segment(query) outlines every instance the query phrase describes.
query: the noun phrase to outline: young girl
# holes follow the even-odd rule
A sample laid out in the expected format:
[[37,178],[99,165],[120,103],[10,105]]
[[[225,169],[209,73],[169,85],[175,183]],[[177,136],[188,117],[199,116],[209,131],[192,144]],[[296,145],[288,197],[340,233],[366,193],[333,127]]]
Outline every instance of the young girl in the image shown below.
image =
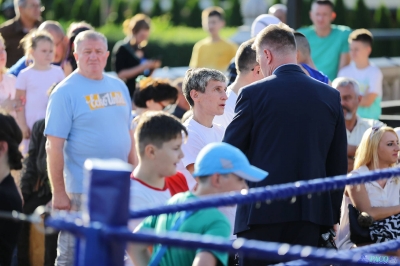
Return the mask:
[[[0,110],[3,105],[5,106],[6,101],[10,101],[14,99],[15,97],[15,89],[16,77],[10,74],[8,74],[7,75],[5,66],[7,61],[7,53],[5,49],[5,45],[4,38],[3,38],[0,33]],[[16,114],[14,110],[6,110],[11,112],[9,113],[15,118]]]
[[45,117],[48,100],[47,91],[54,83],[57,83],[64,79],[64,73],[61,67],[52,65],[51,64],[54,58],[54,43],[51,36],[47,32],[42,31],[38,32],[34,32],[30,34],[22,40],[27,58],[33,60],[33,63],[19,74],[16,83],[16,98],[25,101],[25,106],[20,109],[17,113],[17,117],[18,123],[23,133],[23,137],[24,139],[22,149],[24,156],[27,152],[29,143],[30,132],[34,123],[39,120]]

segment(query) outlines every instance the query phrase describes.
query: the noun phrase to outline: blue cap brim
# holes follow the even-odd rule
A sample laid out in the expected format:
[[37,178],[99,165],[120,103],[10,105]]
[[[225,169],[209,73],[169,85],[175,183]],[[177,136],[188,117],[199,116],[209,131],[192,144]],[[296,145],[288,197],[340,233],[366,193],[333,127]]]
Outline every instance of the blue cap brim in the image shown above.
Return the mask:
[[267,177],[269,173],[261,169],[251,165],[249,167],[240,171],[236,171],[233,173],[244,179],[253,182],[257,182],[261,181]]

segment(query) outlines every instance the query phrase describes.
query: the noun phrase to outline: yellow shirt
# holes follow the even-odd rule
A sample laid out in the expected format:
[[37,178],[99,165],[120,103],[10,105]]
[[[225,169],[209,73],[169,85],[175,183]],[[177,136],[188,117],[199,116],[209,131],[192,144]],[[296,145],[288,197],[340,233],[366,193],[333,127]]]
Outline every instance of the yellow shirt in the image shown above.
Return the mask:
[[211,36],[201,40],[195,44],[193,50],[192,55],[189,66],[193,68],[205,67],[206,68],[216,69],[225,72],[230,62],[235,56],[237,48],[237,45],[230,41],[221,39],[217,42],[212,42]]

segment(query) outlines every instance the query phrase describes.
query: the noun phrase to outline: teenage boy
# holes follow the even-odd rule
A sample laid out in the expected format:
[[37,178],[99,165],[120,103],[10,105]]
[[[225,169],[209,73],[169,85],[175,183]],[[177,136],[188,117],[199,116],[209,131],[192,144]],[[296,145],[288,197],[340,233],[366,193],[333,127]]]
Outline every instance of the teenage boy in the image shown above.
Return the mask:
[[209,33],[209,37],[199,41],[194,46],[189,66],[195,68],[205,67],[215,69],[222,71],[226,70],[231,60],[235,55],[237,48],[236,44],[227,40],[222,39],[220,36],[220,30],[225,26],[224,13],[222,8],[213,6],[206,9],[202,12],[202,23],[203,29]]
[[[247,188],[246,180],[253,182],[257,182],[263,180],[269,173],[250,165],[248,160],[244,154],[238,149],[226,143],[212,143],[203,148],[196,160],[194,176],[196,177],[198,184],[196,191],[192,192],[179,193],[169,200],[167,204],[177,204],[197,199],[197,198],[209,195],[233,191],[239,191]],[[228,239],[230,232],[230,224],[224,215],[216,208],[206,208],[192,213],[188,215],[186,212],[181,212],[148,217],[139,226],[136,230],[153,229],[158,233],[171,230],[172,227],[177,227],[176,231],[181,232],[223,237]],[[136,266],[148,265],[151,260],[159,261],[159,266],[214,265],[227,265],[228,254],[214,250],[200,249],[195,250],[189,249],[178,248],[171,246],[167,248],[165,253],[160,252],[160,245],[155,245],[153,251],[152,258],[147,248],[147,245],[139,244],[130,244],[128,250],[130,256]],[[180,224],[176,223],[181,220]]]
[[348,40],[350,44],[350,55],[352,62],[350,65],[340,70],[338,77],[346,77],[355,79],[358,83],[360,92],[362,98],[358,108],[357,113],[360,117],[378,120],[381,114],[381,105],[383,75],[379,68],[369,62],[369,57],[372,51],[373,36],[372,36],[371,32],[365,29],[357,29],[351,33]]
[[336,78],[338,71],[345,66],[348,65],[350,60],[349,55],[349,46],[347,40],[351,31],[349,27],[340,25],[334,25],[332,23],[336,17],[336,13],[334,11],[334,5],[332,1],[328,0],[315,0],[312,4],[310,12],[310,18],[313,24],[308,27],[299,29],[298,31],[304,34],[307,38],[310,44],[312,52],[312,58],[317,69],[327,75],[331,81]]
[[[187,134],[186,128],[173,116],[164,112],[158,111],[149,111],[141,114],[135,133],[135,142],[139,163],[132,173],[131,178],[131,186],[130,209],[135,210],[146,208],[157,205],[163,205],[176,193],[188,191],[189,189],[184,175],[178,172],[176,168],[183,156],[181,148],[183,140],[182,133]],[[132,230],[140,223],[142,219],[136,219],[129,222],[129,226]]]
[[256,60],[256,54],[255,50],[251,48],[254,42],[254,38],[241,44],[236,54],[235,59],[235,66],[238,74],[234,82],[229,86],[227,90],[227,94],[228,98],[225,104],[225,107],[223,115],[218,115],[213,119],[214,123],[223,126],[226,130],[226,128],[232,120],[235,114],[235,105],[239,94],[239,90],[244,87],[254,82],[259,80],[264,77],[260,71],[260,67]]

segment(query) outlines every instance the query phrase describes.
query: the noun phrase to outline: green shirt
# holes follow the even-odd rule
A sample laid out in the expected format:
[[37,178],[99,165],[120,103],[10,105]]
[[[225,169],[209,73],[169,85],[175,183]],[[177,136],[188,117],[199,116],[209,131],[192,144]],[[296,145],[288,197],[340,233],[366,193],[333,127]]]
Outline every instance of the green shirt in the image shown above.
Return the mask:
[[328,36],[324,37],[319,37],[316,33],[314,26],[310,26],[297,30],[305,35],[310,44],[311,50],[311,56],[318,70],[322,72],[328,76],[331,81],[332,81],[336,78],[338,71],[340,59],[341,54],[349,52],[349,47],[348,38],[351,31],[349,27],[345,26],[337,25],[331,25],[331,32]]
[[[230,235],[230,224],[226,217],[216,208],[209,208],[196,211],[183,222],[178,231],[183,232],[223,237],[228,240]],[[185,249],[173,247],[168,247],[161,261],[160,266],[183,266],[192,265],[194,259],[197,253],[204,251],[204,249]],[[156,233],[167,231],[172,228],[182,213],[167,214],[163,214],[159,216],[155,216],[147,217],[139,226],[140,230],[145,229],[154,229]],[[197,197],[190,192],[185,192],[174,195],[167,203],[168,205],[182,203]],[[228,254],[223,252],[207,250],[215,256],[218,262],[217,265],[227,265],[228,261]],[[159,250],[160,245],[155,245],[153,248],[153,255]]]

